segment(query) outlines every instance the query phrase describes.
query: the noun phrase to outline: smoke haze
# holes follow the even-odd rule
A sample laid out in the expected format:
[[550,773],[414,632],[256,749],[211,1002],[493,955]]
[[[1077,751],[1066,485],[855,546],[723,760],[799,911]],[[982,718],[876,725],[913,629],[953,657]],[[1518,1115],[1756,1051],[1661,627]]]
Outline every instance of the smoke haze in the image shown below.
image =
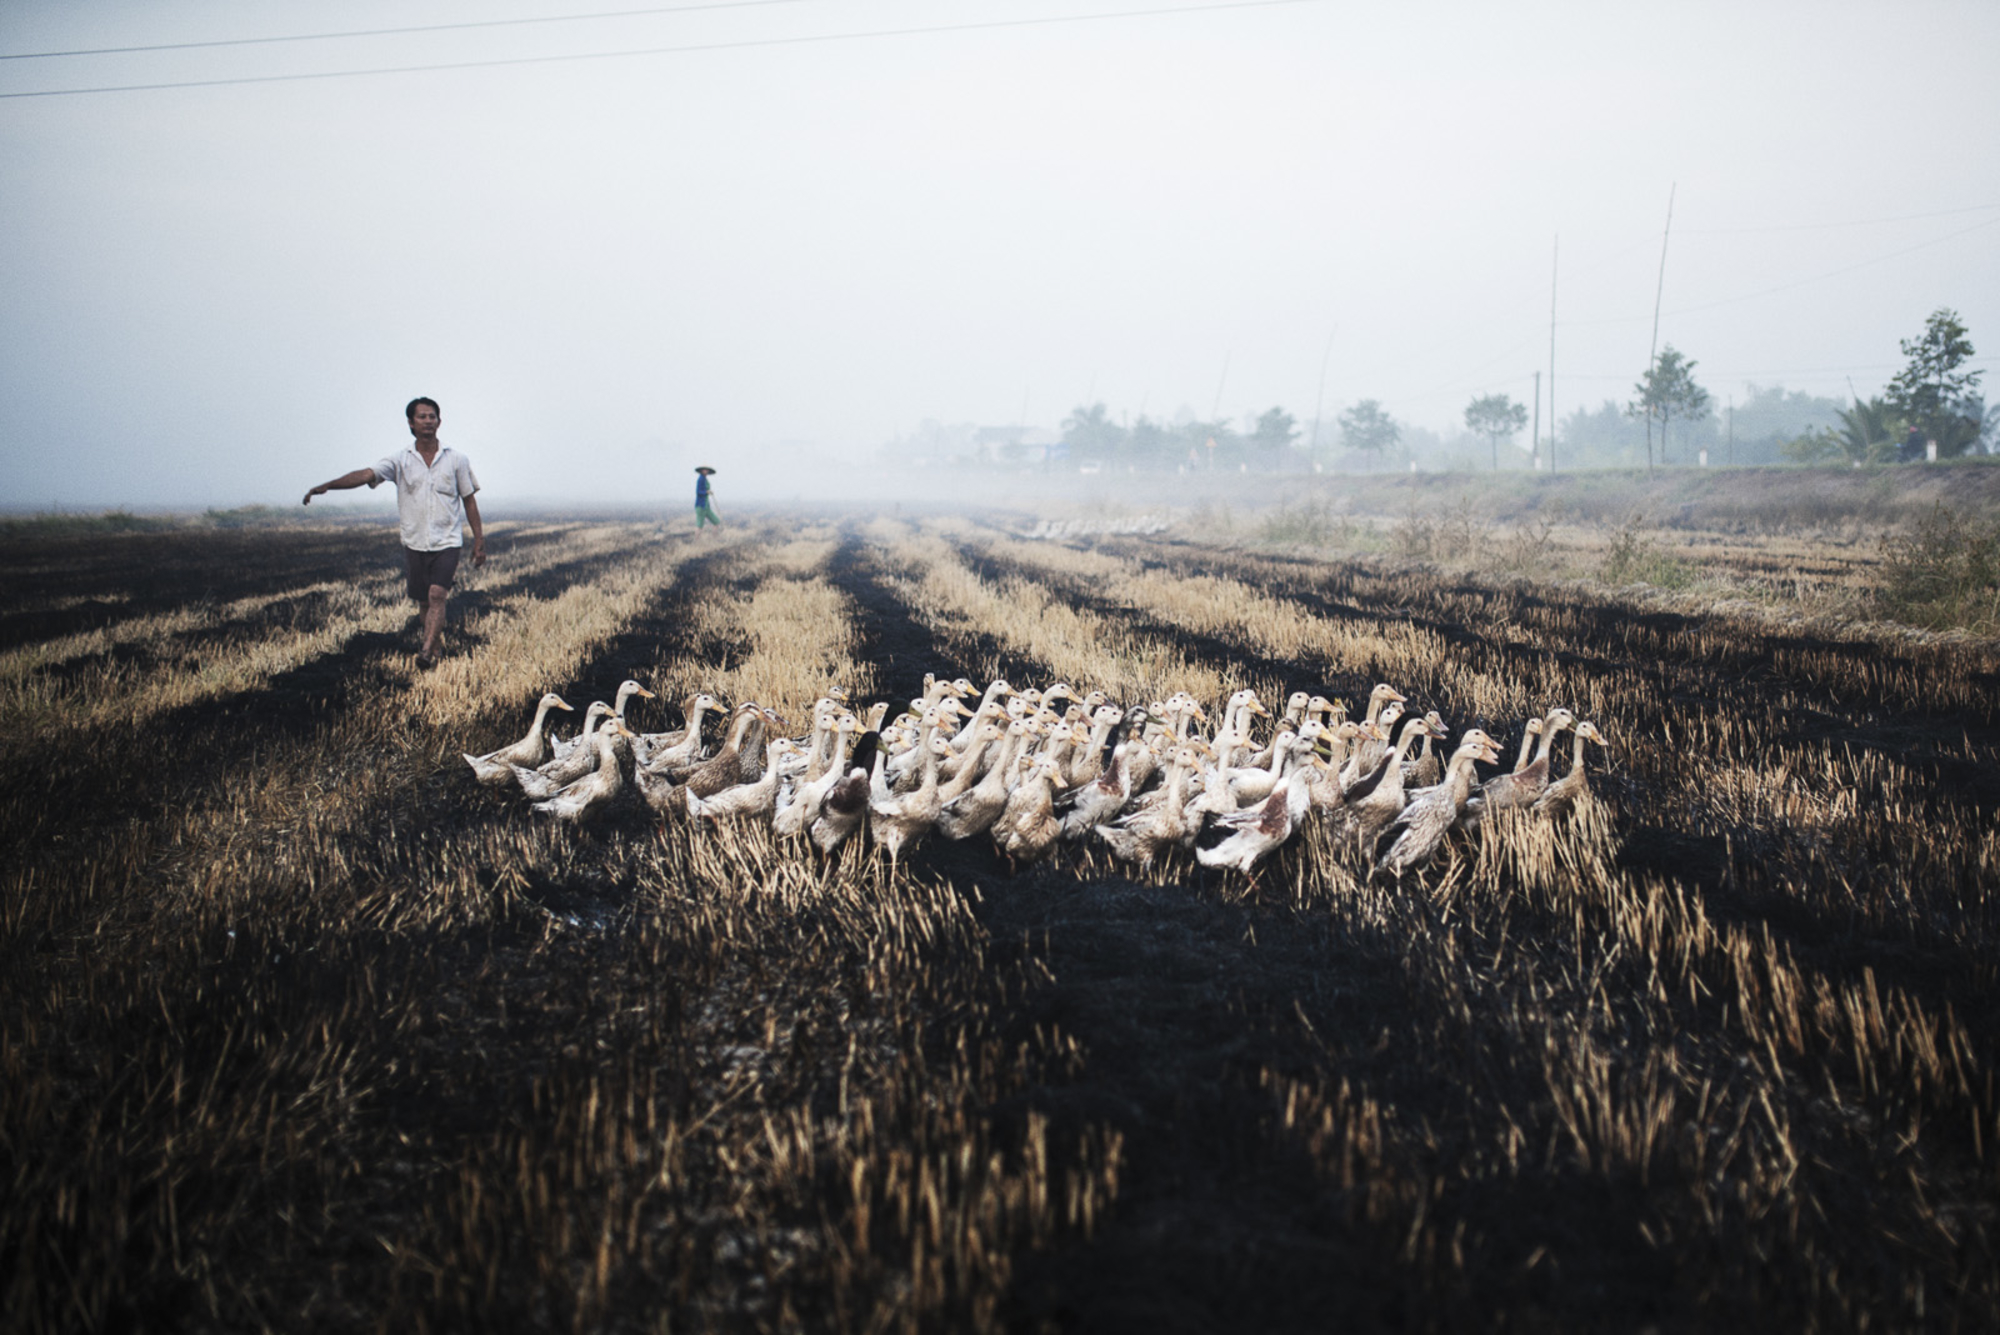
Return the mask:
[[[472,455],[496,518],[506,499],[683,499],[695,462],[716,464],[721,501],[863,488],[881,447],[927,420],[1054,426],[1079,403],[1104,401],[1114,415],[1250,415],[1281,404],[1302,420],[1323,413],[1368,396],[1415,426],[1452,430],[1471,395],[1504,391],[1525,404],[1548,357],[1551,242],[1561,233],[1557,410],[1627,399],[1646,361],[1667,191],[1677,189],[1660,336],[1693,357],[1717,399],[1754,381],[1833,395],[1877,392],[1933,308],[1956,307],[1983,355],[2000,346],[2000,168],[1986,141],[2000,118],[2000,8],[1985,5],[1359,6],[1312,2],[795,43],[801,37],[1103,13],[1091,0],[803,0],[672,14],[289,44],[0,62],[0,93],[768,41],[781,44],[424,73],[0,100],[0,441],[8,506],[280,504],[407,441],[400,408],[417,393],[443,402],[443,438]],[[10,5],[0,12],[0,54],[591,13],[554,1],[430,3]]]

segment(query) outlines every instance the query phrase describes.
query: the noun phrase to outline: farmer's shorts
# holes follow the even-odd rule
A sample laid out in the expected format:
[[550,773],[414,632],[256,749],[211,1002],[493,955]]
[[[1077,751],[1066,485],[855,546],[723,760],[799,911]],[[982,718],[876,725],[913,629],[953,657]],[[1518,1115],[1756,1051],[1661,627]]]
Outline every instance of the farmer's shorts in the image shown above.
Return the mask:
[[461,549],[456,547],[435,551],[416,551],[405,547],[404,553],[410,598],[419,603],[427,603],[429,588],[436,585],[449,589],[453,583]]

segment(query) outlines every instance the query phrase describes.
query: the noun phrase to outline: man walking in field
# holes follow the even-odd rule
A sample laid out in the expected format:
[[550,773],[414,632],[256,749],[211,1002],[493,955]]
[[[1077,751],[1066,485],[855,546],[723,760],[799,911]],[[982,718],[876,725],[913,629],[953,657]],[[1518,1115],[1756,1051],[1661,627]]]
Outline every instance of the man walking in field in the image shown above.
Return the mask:
[[716,470],[708,466],[698,466],[695,505],[698,532],[710,522],[720,527],[720,521],[711,504],[712,488],[709,478]]
[[416,658],[417,667],[428,670],[438,662],[437,644],[463,541],[463,526],[469,524],[473,536],[472,557],[475,567],[482,567],[486,559],[481,516],[474,496],[479,486],[466,456],[441,444],[437,435],[442,416],[436,401],[422,396],[409,402],[405,417],[414,440],[411,447],[309,490],[302,504],[325,492],[393,482],[397,485],[400,527],[409,594],[421,610],[423,644]]

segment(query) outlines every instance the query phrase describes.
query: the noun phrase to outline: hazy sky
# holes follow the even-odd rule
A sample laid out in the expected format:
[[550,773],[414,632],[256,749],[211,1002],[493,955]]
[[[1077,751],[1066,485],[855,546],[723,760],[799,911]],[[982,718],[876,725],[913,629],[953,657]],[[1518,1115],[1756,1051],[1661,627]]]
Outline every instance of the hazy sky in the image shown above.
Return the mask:
[[[1556,369],[1559,410],[1628,394],[1645,361],[1668,191],[1677,187],[1661,329],[1719,401],[1752,380],[1831,394],[1879,389],[1931,309],[1955,306],[1989,367],[2000,350],[1999,4],[1363,5],[1321,0],[1141,15],[1145,0],[769,0],[672,12],[425,33],[0,62],[0,93],[711,45],[714,49],[511,66],[0,101],[0,504],[275,504],[407,441],[400,408],[418,392],[444,402],[444,438],[472,454],[494,514],[508,497],[681,497],[693,461],[720,465],[725,498],[797,483],[755,466],[776,443],[804,442],[857,463],[922,420],[1056,423],[1077,403],[1101,399],[1117,414],[1314,412],[1325,364],[1324,411],[1370,396],[1414,424],[1450,430],[1473,393],[1505,390],[1525,402],[1548,359],[1551,245],[1561,235]],[[619,0],[269,4],[13,0],[0,8],[0,54],[601,13]],[[820,41],[789,39],[1123,11],[1126,17]]]

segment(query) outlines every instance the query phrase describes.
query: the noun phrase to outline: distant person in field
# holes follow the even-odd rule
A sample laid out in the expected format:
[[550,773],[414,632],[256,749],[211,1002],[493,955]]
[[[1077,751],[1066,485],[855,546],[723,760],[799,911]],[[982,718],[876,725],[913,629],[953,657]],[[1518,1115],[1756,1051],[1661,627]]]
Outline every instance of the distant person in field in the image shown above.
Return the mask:
[[698,532],[708,524],[712,523],[720,526],[720,520],[712,506],[712,487],[709,478],[717,471],[710,466],[698,466],[695,499],[695,508]]
[[438,641],[463,542],[463,527],[469,524],[473,536],[472,559],[476,568],[486,561],[481,517],[474,495],[479,487],[467,457],[438,441],[441,412],[435,400],[421,396],[408,403],[405,416],[414,441],[410,447],[309,490],[302,503],[330,491],[396,482],[402,547],[410,597],[421,609],[423,642],[415,660],[418,668],[429,669],[438,662]]
[[1924,461],[1927,455],[1926,440],[1917,426],[1913,425],[1909,428],[1906,438],[1899,450],[1899,461],[1904,462]]

